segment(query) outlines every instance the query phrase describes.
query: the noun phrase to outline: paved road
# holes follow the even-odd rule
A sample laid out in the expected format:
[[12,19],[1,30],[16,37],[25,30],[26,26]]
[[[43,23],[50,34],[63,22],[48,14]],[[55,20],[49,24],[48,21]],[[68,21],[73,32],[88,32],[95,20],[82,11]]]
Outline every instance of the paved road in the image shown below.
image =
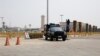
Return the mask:
[[96,35],[92,36],[88,36],[88,38],[84,37],[82,38],[78,37],[81,39],[75,38],[68,38],[71,40],[63,41],[51,41],[53,42],[49,41],[45,41],[43,38],[37,39],[28,39],[26,40],[21,38],[21,45],[16,46],[15,43],[16,39],[15,41],[15,37],[14,39],[10,39],[10,46],[4,46],[4,42],[5,44],[4,40],[5,40],[4,38],[0,38],[0,56],[100,56],[100,39],[99,35]]

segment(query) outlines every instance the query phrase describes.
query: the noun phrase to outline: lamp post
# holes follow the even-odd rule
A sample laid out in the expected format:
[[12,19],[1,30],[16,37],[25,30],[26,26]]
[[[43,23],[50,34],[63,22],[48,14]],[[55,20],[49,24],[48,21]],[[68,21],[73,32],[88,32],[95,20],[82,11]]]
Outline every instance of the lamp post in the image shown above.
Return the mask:
[[49,0],[47,0],[47,25],[49,22]]

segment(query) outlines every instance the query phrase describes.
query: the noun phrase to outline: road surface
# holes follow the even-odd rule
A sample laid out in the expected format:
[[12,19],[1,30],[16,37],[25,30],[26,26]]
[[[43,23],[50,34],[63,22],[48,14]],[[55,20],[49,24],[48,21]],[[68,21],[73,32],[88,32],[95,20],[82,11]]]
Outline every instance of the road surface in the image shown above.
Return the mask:
[[92,36],[75,37],[71,37],[70,35],[69,40],[65,41],[60,41],[62,40],[56,41],[46,41],[42,38],[36,39],[25,39],[21,38],[20,41],[20,45],[15,45],[16,41],[16,38],[14,38],[10,39],[10,46],[4,46],[5,42],[5,38],[0,38],[0,56],[100,56],[100,35],[94,35]]

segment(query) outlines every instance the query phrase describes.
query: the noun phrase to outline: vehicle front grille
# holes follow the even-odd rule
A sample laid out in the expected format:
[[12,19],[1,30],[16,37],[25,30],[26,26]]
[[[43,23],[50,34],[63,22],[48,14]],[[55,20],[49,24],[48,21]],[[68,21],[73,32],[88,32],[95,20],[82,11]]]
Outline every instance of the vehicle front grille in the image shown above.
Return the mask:
[[60,32],[58,31],[54,33],[56,36],[60,36],[64,35],[64,32]]

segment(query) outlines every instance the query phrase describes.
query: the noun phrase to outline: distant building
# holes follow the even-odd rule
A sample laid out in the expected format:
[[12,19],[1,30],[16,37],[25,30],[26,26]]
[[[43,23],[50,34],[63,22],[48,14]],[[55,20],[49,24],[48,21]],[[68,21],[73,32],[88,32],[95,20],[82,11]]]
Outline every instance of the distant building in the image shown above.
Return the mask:
[[41,31],[43,31],[45,22],[45,16],[43,14],[41,17]]

